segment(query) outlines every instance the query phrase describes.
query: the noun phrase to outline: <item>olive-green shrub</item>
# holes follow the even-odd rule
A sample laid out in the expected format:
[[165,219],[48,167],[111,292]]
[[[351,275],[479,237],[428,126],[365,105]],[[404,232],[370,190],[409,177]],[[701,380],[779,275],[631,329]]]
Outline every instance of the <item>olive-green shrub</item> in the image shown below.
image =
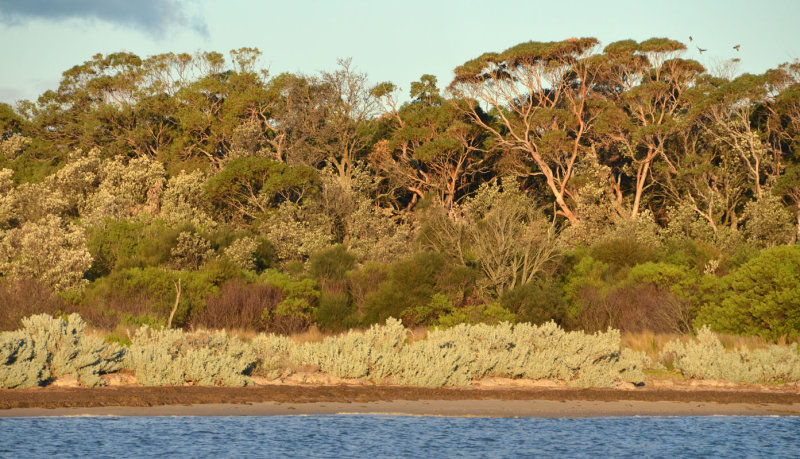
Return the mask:
[[149,386],[193,384],[204,385],[245,386],[253,383],[246,375],[251,371],[256,360],[255,355],[251,347],[237,338],[231,338],[223,331],[198,331],[190,333],[174,329],[154,329],[144,326],[136,331],[131,344],[125,366],[134,371],[139,384]]
[[678,369],[687,377],[699,379],[717,379],[735,382],[757,383],[762,382],[783,382],[800,380],[800,357],[796,343],[789,346],[772,345],[766,349],[750,350],[746,347],[736,350],[726,351],[719,339],[708,327],[704,326],[699,331],[695,340],[685,342],[674,340],[665,345],[659,357],[662,362],[672,362],[673,367]]
[[709,325],[713,331],[736,334],[757,335],[769,340],[777,341],[784,334],[791,339],[800,336],[800,245],[774,247],[762,251],[731,273],[722,278],[718,296],[714,297],[700,308],[696,323]]
[[120,370],[126,350],[115,343],[107,343],[100,337],[84,334],[85,322],[76,314],[70,315],[66,320],[42,314],[23,319],[24,329],[0,334],[0,387],[12,388],[30,387],[42,384],[52,377],[67,375],[73,375],[85,386],[92,387],[105,384],[99,375]]

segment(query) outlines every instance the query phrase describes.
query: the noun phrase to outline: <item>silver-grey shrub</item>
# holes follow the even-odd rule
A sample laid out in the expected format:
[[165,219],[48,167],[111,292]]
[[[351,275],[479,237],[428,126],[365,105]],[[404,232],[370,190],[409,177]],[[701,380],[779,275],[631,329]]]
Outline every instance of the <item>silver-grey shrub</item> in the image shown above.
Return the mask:
[[569,385],[602,387],[613,386],[623,382],[639,382],[645,379],[641,369],[647,364],[645,355],[620,350],[620,333],[615,330],[590,335],[580,332],[566,332],[551,322],[538,327],[531,324],[461,325],[448,329],[431,331],[426,339],[408,343],[406,330],[397,319],[388,319],[385,325],[376,325],[363,332],[353,331],[315,343],[296,344],[285,338],[262,335],[253,340],[253,344],[263,365],[274,369],[281,362],[290,362],[295,365],[313,364],[323,372],[344,378],[363,378],[380,382],[391,376],[398,383],[422,386],[465,386],[475,379],[490,375],[514,378],[553,379],[566,381]]
[[550,322],[539,326],[526,323],[514,325],[507,323],[492,325],[481,324],[471,325],[463,324],[449,329],[431,331],[426,340],[413,343],[404,354],[399,376],[403,382],[415,385],[465,385],[474,379],[491,375],[514,378],[565,380],[569,385],[584,387],[609,387],[624,382],[641,382],[644,378],[642,370],[646,363],[643,355],[620,351],[620,332],[612,329],[604,333],[587,334],[582,332],[566,332],[554,323]]
[[796,343],[789,346],[772,345],[765,349],[750,350],[745,347],[738,349],[726,351],[719,338],[705,325],[698,331],[696,339],[686,342],[675,340],[665,344],[659,357],[662,362],[672,362],[673,367],[679,369],[686,377],[698,379],[716,379],[742,383],[777,382],[800,381],[800,357]]
[[39,385],[53,377],[71,375],[77,378],[85,386],[92,387],[106,384],[99,375],[121,370],[125,349],[114,343],[106,343],[102,338],[84,333],[86,324],[77,314],[70,315],[67,319],[55,318],[46,314],[40,314],[23,319],[23,329],[0,334],[0,387],[19,388]]
[[41,343],[35,343],[31,336],[23,330],[0,333],[0,388],[25,388],[39,385],[50,377],[50,373],[47,367],[47,350]]
[[297,352],[297,345],[291,338],[282,335],[268,334],[260,334],[251,341],[252,347],[257,357],[257,371],[261,374],[265,375],[271,379],[275,379],[281,375],[285,369],[292,366],[299,360],[296,356]]
[[323,372],[343,378],[360,378],[367,377],[374,380],[379,380],[393,373],[396,354],[400,351],[408,333],[400,321],[391,318],[386,321],[385,325],[375,325],[364,331],[351,331],[338,336],[325,338],[322,342],[314,342],[304,343],[298,346],[295,358],[307,364],[316,365]]
[[193,384],[204,385],[245,386],[253,383],[246,375],[253,367],[256,359],[252,348],[235,337],[231,338],[223,331],[206,331],[202,330],[190,333],[174,329],[154,329],[144,326],[136,331],[129,350],[126,367],[134,371],[139,384],[149,386]]

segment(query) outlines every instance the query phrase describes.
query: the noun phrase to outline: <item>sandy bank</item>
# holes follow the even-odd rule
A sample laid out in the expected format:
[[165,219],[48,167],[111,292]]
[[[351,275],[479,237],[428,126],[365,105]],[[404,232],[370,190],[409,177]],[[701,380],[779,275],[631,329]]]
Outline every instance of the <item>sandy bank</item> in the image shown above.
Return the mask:
[[774,404],[650,401],[607,401],[491,400],[397,400],[391,401],[345,403],[339,402],[284,403],[274,402],[243,404],[164,405],[149,407],[119,407],[17,408],[0,411],[0,417],[45,416],[264,416],[287,415],[329,415],[340,414],[425,416],[518,417],[569,418],[619,416],[705,416],[722,415],[745,416],[800,416],[800,403],[788,404]]
[[632,390],[598,389],[528,388],[483,389],[479,388],[429,388],[390,386],[293,386],[285,385],[236,388],[188,386],[180,387],[156,387],[122,386],[90,389],[55,387],[18,390],[0,390],[0,417],[17,416],[79,416],[84,415],[149,416],[264,415],[295,415],[348,413],[456,416],[514,416],[563,417],[655,415],[677,416],[698,415],[800,415],[800,394],[793,392],[730,390],[683,390],[643,388]]

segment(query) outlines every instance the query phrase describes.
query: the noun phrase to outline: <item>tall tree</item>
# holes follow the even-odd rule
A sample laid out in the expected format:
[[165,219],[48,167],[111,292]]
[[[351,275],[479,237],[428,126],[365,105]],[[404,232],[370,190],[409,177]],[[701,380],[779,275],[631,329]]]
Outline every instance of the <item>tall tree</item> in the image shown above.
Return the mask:
[[490,134],[497,146],[511,153],[521,154],[531,159],[535,168],[532,174],[541,174],[556,204],[558,213],[574,224],[579,218],[569,201],[575,190],[569,186],[577,164],[585,152],[584,138],[598,112],[591,107],[592,89],[599,69],[591,57],[598,44],[596,38],[582,38],[548,43],[532,42],[521,43],[500,53],[487,53],[456,68],[455,78],[449,87],[457,97],[475,101],[486,106],[497,116],[500,127],[488,123],[476,103],[462,105],[472,120]]
[[[684,95],[704,69],[699,63],[677,57],[687,48],[682,43],[664,38],[652,38],[639,43],[629,39],[609,44],[604,50],[606,70],[601,81],[597,81],[597,90],[603,92],[609,102],[597,126],[598,144],[604,151],[602,156],[607,160],[613,175],[611,184],[614,191],[612,203],[619,214],[625,218],[635,219],[639,214],[645,190],[650,186],[651,166],[654,160],[665,155],[665,149],[669,138],[677,128],[680,118],[687,108]],[[629,202],[625,202],[625,194],[630,194]]]
[[333,167],[340,182],[346,191],[350,189],[353,170],[356,161],[365,157],[371,146],[373,136],[374,120],[379,111],[379,103],[369,86],[366,74],[356,72],[350,59],[340,60],[338,69],[332,72],[323,72],[317,81],[322,90],[318,94],[325,121],[318,128],[309,142],[325,162]]
[[[369,157],[376,167],[384,171],[390,179],[412,193],[411,205],[430,192],[435,193],[448,209],[452,207],[458,195],[466,189],[474,186],[474,178],[489,171],[491,155],[485,144],[485,131],[471,121],[459,106],[470,102],[459,100],[449,100],[442,97],[436,85],[436,77],[424,74],[419,81],[412,83],[410,93],[412,100],[397,110],[393,99],[387,99],[388,110],[383,119],[390,132],[388,139],[377,145]],[[387,96],[387,86],[379,86],[376,95]]]

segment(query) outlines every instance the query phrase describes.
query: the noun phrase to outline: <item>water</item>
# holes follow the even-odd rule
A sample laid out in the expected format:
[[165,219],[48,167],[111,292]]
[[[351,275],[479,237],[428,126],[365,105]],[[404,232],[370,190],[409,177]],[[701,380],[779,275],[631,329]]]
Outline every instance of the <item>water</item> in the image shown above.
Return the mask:
[[529,457],[533,456],[600,457],[608,456],[635,457],[800,457],[800,417],[628,417],[569,419],[509,418],[456,418],[356,415],[320,416],[222,417],[110,417],[56,418],[0,418],[0,457],[316,457]]

